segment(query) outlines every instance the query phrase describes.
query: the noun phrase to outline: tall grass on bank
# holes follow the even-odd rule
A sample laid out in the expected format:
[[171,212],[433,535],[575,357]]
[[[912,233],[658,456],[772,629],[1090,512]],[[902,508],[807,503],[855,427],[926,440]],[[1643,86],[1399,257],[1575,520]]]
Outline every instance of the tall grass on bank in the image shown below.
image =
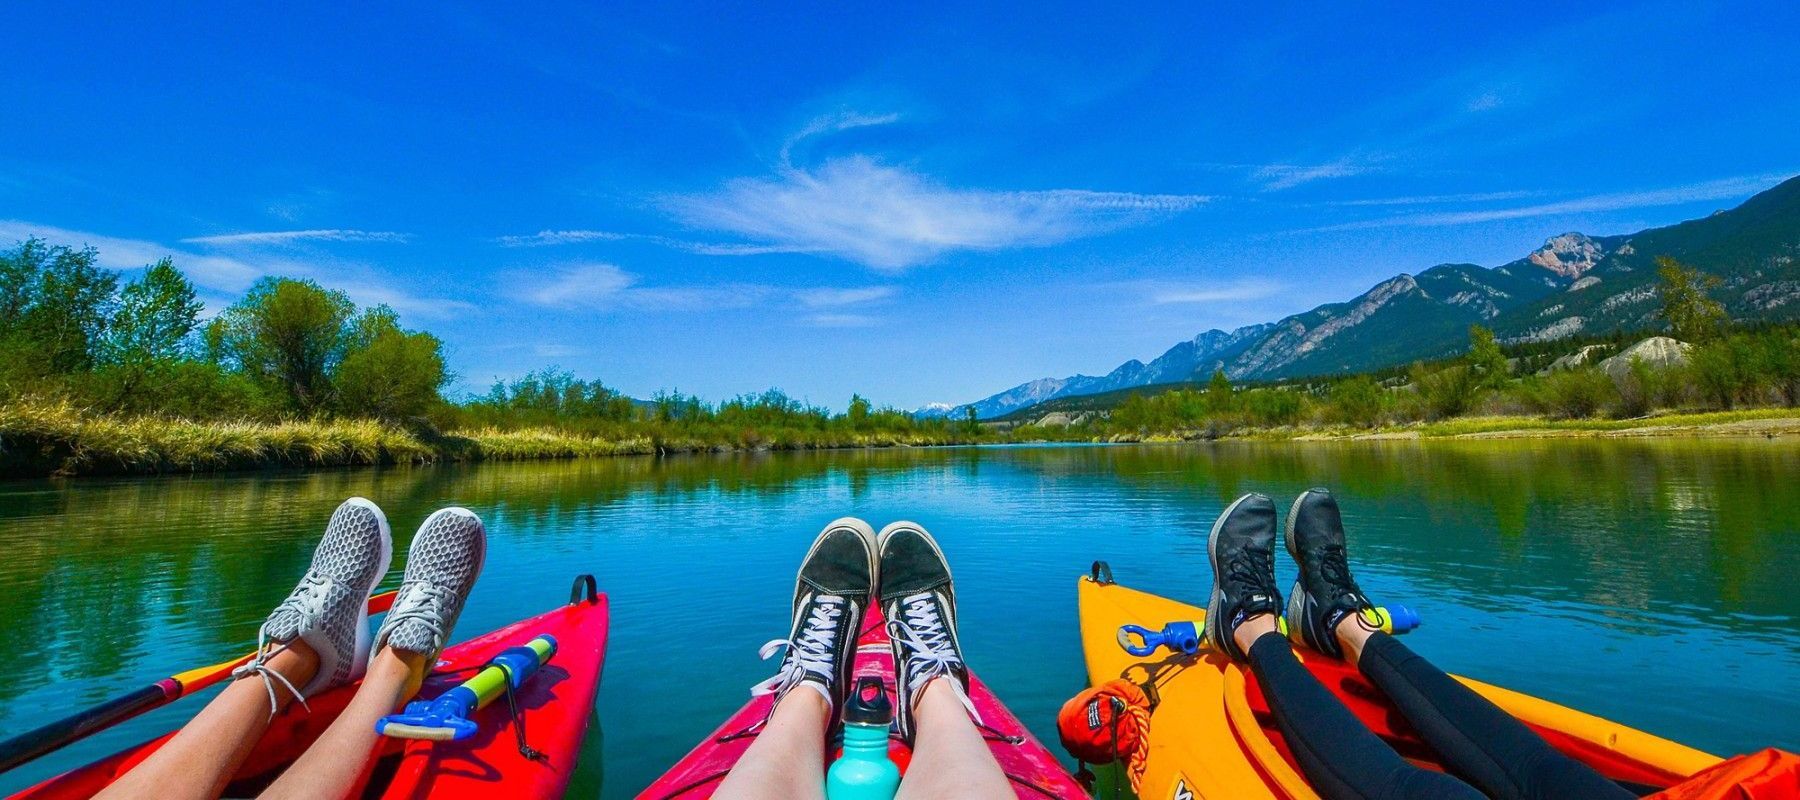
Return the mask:
[[423,428],[416,430],[371,420],[331,419],[274,422],[200,421],[161,417],[126,417],[92,413],[64,400],[25,400],[0,403],[0,477],[191,472],[280,467],[330,467],[455,461],[556,459],[741,450],[795,450],[852,447],[926,446],[964,443],[971,439],[943,428],[902,432],[641,424],[585,433],[546,427],[498,428],[442,433]]
[[276,423],[204,421],[147,417],[128,418],[89,414],[67,402],[43,403],[13,402],[0,405],[0,475],[11,477],[54,474],[104,474],[205,471],[267,467],[317,467],[422,462],[436,457],[435,450],[407,431],[368,420],[294,421]]

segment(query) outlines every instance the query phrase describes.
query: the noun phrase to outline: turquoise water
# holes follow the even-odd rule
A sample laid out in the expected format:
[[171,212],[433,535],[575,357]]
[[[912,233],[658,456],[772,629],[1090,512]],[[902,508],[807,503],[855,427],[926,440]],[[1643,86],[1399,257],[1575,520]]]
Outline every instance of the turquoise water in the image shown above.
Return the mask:
[[[809,539],[832,517],[855,513],[878,525],[904,516],[922,522],[940,538],[956,572],[969,661],[1039,736],[1054,743],[1054,710],[1085,683],[1075,623],[1074,581],[1093,559],[1108,559],[1121,583],[1200,602],[1206,585],[1205,534],[1220,508],[1244,490],[1286,498],[1313,484],[1336,489],[1350,529],[1353,565],[1371,596],[1413,604],[1426,620],[1408,643],[1446,668],[1552,699],[1723,754],[1772,745],[1800,750],[1800,482],[1800,448],[1785,440],[1664,442],[1342,443],[939,449],[753,455],[0,484],[0,656],[11,673],[0,707],[0,736],[9,736],[86,703],[250,648],[259,619],[293,586],[330,511],[345,495],[365,494],[386,508],[403,549],[415,525],[435,506],[467,504],[489,522],[489,564],[456,633],[463,638],[564,601],[572,575],[592,571],[613,600],[612,645],[597,709],[603,732],[584,761],[583,792],[629,798],[718,724],[774,666],[756,660],[757,645],[783,634],[795,565]],[[179,723],[197,707],[187,700],[1,777],[0,790],[13,790]]]

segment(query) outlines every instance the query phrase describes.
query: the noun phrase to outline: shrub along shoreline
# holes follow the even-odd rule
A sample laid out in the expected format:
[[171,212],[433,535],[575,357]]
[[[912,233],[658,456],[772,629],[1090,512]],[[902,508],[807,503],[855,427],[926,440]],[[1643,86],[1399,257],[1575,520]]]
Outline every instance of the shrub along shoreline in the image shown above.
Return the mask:
[[446,462],[503,461],[740,451],[953,445],[996,440],[980,432],[961,437],[949,429],[910,432],[741,431],[729,438],[716,435],[587,434],[545,427],[437,432],[424,422],[411,428],[369,419],[325,419],[306,421],[204,421],[151,417],[126,418],[87,412],[66,402],[0,402],[0,478],[181,473],[280,468],[325,468]]
[[738,440],[629,436],[616,438],[539,428],[441,433],[366,420],[206,422],[159,418],[127,419],[88,414],[68,404],[0,403],[0,478],[138,475],[272,469],[310,469],[451,462],[508,461],[699,453],[1044,442],[1149,443],[1223,439],[1244,440],[1343,441],[1385,439],[1556,438],[1598,436],[1800,436],[1800,415],[1789,408],[1667,414],[1624,420],[1575,420],[1513,416],[1472,417],[1371,428],[1307,424],[1264,428],[1242,428],[1220,437],[1200,429],[1144,434],[1046,438],[1041,430],[1022,430],[1012,434],[909,436],[886,434],[803,438],[747,434]]

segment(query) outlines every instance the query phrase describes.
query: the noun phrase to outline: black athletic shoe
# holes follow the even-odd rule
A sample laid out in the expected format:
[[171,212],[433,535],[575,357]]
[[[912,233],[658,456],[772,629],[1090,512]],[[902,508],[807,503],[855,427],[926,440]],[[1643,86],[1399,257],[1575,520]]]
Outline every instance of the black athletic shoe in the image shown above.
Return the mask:
[[902,740],[912,742],[914,703],[919,691],[933,678],[944,677],[973,718],[979,719],[968,696],[969,676],[957,638],[955,594],[949,567],[939,547],[929,533],[915,523],[901,521],[886,525],[879,535],[880,573],[880,607],[887,620],[896,672],[896,725]]
[[1347,565],[1346,542],[1338,505],[1328,490],[1314,488],[1300,495],[1291,508],[1286,527],[1286,547],[1300,568],[1300,576],[1292,588],[1287,613],[1290,639],[1319,652],[1341,659],[1342,649],[1334,631],[1339,622],[1349,614],[1373,613],[1373,607],[1354,580]]
[[784,646],[787,652],[776,675],[752,688],[752,695],[775,694],[777,703],[794,687],[804,685],[819,692],[831,704],[833,720],[841,709],[850,686],[857,639],[877,575],[876,538],[871,526],[859,519],[848,517],[831,522],[816,538],[800,568],[794,593],[792,625],[788,637],[767,642],[760,652],[765,659]]
[[1253,493],[1242,496],[1226,508],[1212,528],[1209,538],[1209,556],[1213,573],[1213,583],[1205,621],[1205,634],[1214,649],[1241,662],[1248,657],[1233,640],[1233,632],[1246,618],[1259,614],[1279,614],[1281,602],[1273,571],[1273,553],[1276,530],[1276,510],[1268,496]]

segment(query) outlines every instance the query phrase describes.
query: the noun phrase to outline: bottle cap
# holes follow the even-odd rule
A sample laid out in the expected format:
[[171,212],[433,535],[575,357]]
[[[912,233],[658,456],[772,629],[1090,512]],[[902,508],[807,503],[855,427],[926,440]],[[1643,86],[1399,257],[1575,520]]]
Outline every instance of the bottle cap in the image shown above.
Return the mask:
[[847,700],[843,713],[843,721],[848,724],[888,725],[892,721],[893,712],[882,679],[878,677],[858,677],[853,691]]

